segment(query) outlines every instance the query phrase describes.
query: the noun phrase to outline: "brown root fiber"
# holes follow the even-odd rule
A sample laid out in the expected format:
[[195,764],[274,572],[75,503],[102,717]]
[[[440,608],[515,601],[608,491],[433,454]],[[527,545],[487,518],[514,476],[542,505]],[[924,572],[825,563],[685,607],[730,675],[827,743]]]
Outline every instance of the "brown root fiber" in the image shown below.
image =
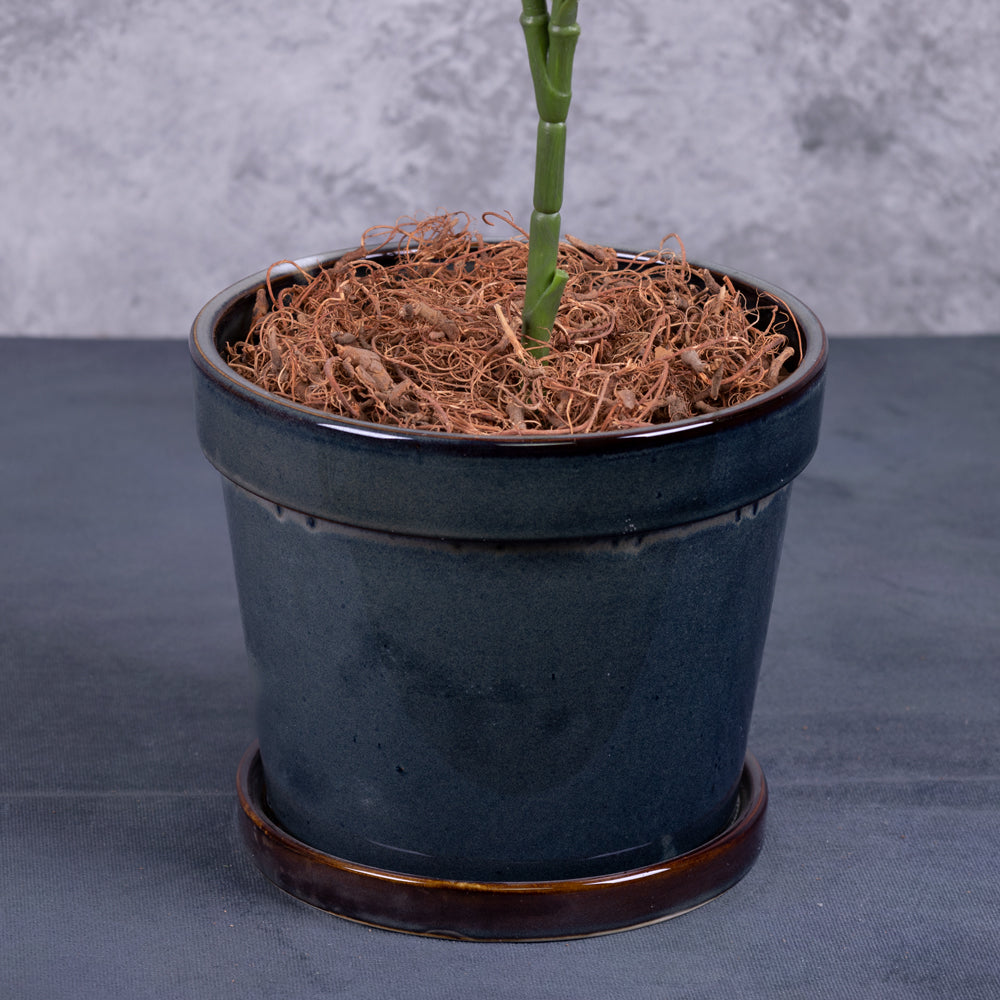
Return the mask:
[[[378,424],[469,434],[581,433],[639,428],[710,412],[748,400],[778,383],[797,352],[785,334],[795,321],[778,301],[746,302],[727,277],[721,285],[711,273],[688,264],[683,250],[644,253],[642,265],[625,267],[614,251],[570,238],[561,246],[560,265],[570,276],[551,338],[551,353],[541,364],[520,344],[519,336],[527,253],[524,234],[509,218],[494,216],[517,230],[518,238],[487,244],[465,215],[443,215],[367,231],[362,246],[307,281],[259,295],[248,338],[230,347],[229,366],[264,389],[313,408]],[[389,264],[366,256],[388,248],[399,251],[400,261]]]

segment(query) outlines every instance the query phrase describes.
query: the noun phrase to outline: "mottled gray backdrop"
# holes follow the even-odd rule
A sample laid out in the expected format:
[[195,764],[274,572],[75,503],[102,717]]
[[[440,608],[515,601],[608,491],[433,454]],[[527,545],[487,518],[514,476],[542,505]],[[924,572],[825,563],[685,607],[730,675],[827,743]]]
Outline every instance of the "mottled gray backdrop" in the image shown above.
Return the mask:
[[[275,260],[355,244],[367,226],[442,208],[467,211],[508,210],[525,223],[529,210],[535,118],[516,0],[216,0],[39,0],[31,5],[0,0],[0,332],[8,334],[183,337],[202,302],[223,286]],[[1000,330],[1000,68],[1000,7],[995,0],[582,0],[564,220],[567,232],[640,249],[677,230],[692,256],[758,273],[806,299],[834,333],[982,332]]]

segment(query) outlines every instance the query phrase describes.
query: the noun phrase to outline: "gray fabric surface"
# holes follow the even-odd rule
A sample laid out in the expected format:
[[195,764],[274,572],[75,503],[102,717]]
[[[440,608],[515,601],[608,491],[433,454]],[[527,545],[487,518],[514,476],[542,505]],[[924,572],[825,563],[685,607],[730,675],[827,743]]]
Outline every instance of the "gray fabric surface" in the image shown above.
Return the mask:
[[765,768],[772,789],[767,838],[761,860],[741,884],[706,907],[664,924],[578,943],[475,945],[410,938],[340,921],[285,896],[259,876],[236,839],[233,783],[237,760],[252,737],[250,695],[219,487],[195,440],[186,347],[178,342],[3,340],[6,379],[0,400],[0,873],[0,995],[16,998],[328,997],[375,998],[750,998],[995,998],[1000,992],[1000,748],[1000,456],[1000,337],[833,340],[824,433],[816,459],[796,485],[750,745]]

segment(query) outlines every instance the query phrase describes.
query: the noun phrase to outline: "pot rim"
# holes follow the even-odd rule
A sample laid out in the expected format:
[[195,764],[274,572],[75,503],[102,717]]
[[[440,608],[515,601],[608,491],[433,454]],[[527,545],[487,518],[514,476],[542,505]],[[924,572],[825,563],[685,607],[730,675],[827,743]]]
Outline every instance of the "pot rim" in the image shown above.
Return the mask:
[[[274,410],[285,419],[323,431],[397,443],[418,442],[424,446],[461,447],[462,451],[484,454],[595,450],[612,451],[623,447],[644,446],[694,438],[755,420],[797,398],[823,375],[827,357],[827,338],[821,322],[808,306],[785,290],[745,272],[689,260],[691,267],[704,268],[762,294],[784,308],[796,323],[805,347],[796,369],[775,387],[747,401],[709,414],[643,428],[599,432],[478,435],[423,429],[410,429],[358,420],[299,404],[263,389],[233,371],[220,354],[215,334],[238,303],[244,301],[269,279],[279,281],[326,266],[350,250],[343,249],[278,263],[256,272],[225,288],[205,304],[193,322],[189,344],[194,363],[221,388],[262,408]],[[651,259],[642,252],[617,249],[619,260],[643,261]],[[398,255],[398,251],[383,248],[365,256],[372,260]]]

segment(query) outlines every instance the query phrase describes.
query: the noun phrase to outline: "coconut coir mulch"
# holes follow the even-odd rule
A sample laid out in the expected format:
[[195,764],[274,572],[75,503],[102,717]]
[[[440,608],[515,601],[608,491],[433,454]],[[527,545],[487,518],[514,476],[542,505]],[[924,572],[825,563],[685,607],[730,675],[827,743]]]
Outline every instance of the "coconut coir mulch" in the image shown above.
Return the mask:
[[[688,265],[683,249],[668,251],[663,243],[639,269],[623,266],[615,251],[569,238],[561,247],[559,264],[570,276],[551,338],[551,352],[542,363],[522,346],[519,335],[527,257],[525,235],[510,218],[488,214],[484,222],[503,221],[520,235],[502,242],[488,244],[464,215],[442,215],[367,231],[359,248],[304,282],[277,290],[270,282],[258,295],[251,329],[246,340],[230,347],[229,366],[264,389],[313,408],[378,424],[469,434],[583,433],[647,427],[713,411],[748,400],[778,383],[796,350],[788,340],[797,336],[792,316],[776,301],[746,302],[727,277],[720,285],[710,272]],[[404,263],[387,264],[365,258],[385,246],[402,250]]]

